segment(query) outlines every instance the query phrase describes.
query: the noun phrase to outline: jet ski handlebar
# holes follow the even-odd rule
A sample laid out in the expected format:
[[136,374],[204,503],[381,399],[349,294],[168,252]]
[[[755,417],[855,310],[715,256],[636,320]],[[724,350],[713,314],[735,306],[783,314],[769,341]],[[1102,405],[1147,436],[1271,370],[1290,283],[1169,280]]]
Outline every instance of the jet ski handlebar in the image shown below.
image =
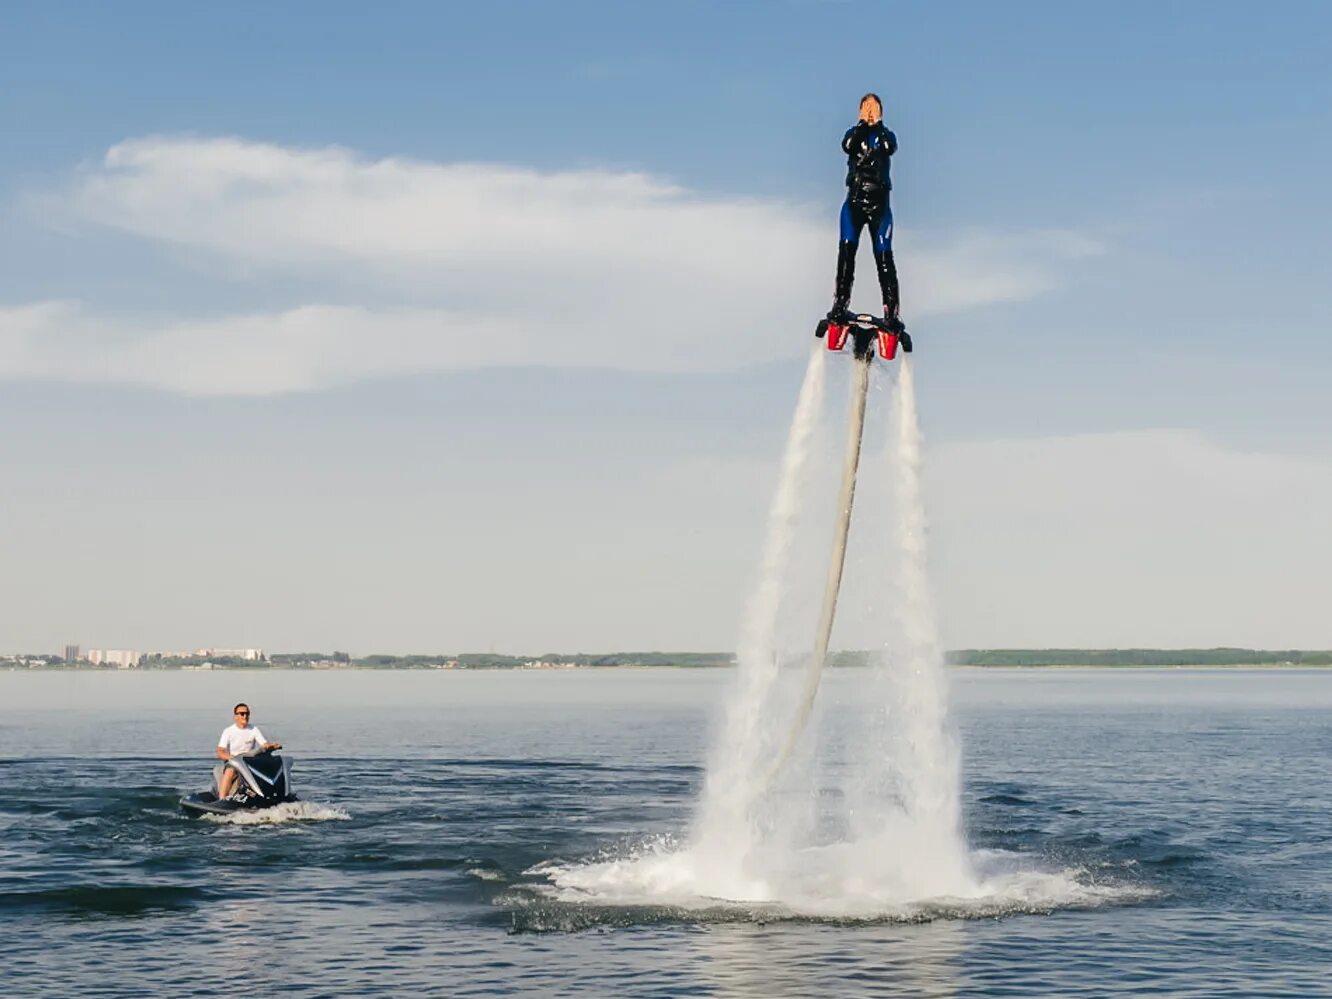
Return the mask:
[[282,743],[276,743],[270,748],[264,748],[252,751],[246,753],[234,754],[232,758],[246,759],[250,759],[254,758],[277,751],[283,748]]

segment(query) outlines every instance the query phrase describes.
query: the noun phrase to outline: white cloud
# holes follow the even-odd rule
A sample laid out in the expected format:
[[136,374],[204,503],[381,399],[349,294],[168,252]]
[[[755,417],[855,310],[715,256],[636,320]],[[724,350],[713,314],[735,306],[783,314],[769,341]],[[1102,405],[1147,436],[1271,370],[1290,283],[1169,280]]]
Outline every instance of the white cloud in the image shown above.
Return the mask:
[[1059,282],[1058,263],[1087,257],[1103,252],[1103,245],[1090,237],[1062,230],[1043,230],[1018,234],[998,234],[975,229],[952,239],[924,239],[913,242],[901,265],[902,279],[914,298],[924,305],[924,314],[961,311],[990,304],[1027,300],[1054,289]]
[[[338,148],[305,150],[233,139],[146,138],[121,143],[42,208],[141,238],[208,254],[242,297],[247,279],[300,280],[302,301],[294,308],[200,320],[150,321],[103,315],[93,306],[47,302],[0,309],[0,376],[69,378],[150,384],[187,392],[274,392],[315,388],[367,377],[513,363],[558,366],[591,364],[645,370],[719,370],[798,351],[830,295],[834,245],[833,220],[781,201],[704,196],[645,174],[593,170],[545,172],[505,165],[367,159]],[[908,319],[1032,297],[1054,286],[1065,262],[1100,248],[1084,238],[1061,232],[1002,234],[974,232],[953,240],[900,238],[899,251]],[[867,308],[878,296],[868,250],[863,248],[858,301]],[[356,306],[309,303],[311,281],[329,286],[326,299]]]
[[499,356],[522,360],[531,347],[544,364],[596,364],[596,354],[584,348],[547,356],[535,347],[539,331],[499,317],[485,320],[438,311],[403,308],[373,310],[356,307],[306,306],[275,313],[258,313],[144,326],[92,316],[75,303],[46,302],[0,311],[0,373],[15,378],[151,385],[189,394],[259,395],[310,390],[380,376],[494,364]]
[[[1259,648],[1326,648],[1332,646],[1332,621],[1326,612],[1332,545],[1326,510],[1332,507],[1332,457],[1247,451],[1226,447],[1194,430],[1154,430],[939,443],[928,447],[924,462],[931,566],[948,647],[1171,647],[1229,645]],[[884,643],[888,593],[884,570],[895,558],[892,546],[894,452],[883,440],[886,398],[872,396],[846,574],[839,604],[835,646],[866,648]],[[808,642],[821,599],[840,462],[844,393],[833,390],[817,440],[821,441],[795,554],[797,565],[782,638]],[[732,557],[746,568],[757,540],[743,518],[763,509],[772,481],[772,462],[694,462],[677,479],[706,484],[717,498],[712,506],[731,518],[726,529],[739,540]],[[704,612],[691,610],[685,617],[696,624]]]

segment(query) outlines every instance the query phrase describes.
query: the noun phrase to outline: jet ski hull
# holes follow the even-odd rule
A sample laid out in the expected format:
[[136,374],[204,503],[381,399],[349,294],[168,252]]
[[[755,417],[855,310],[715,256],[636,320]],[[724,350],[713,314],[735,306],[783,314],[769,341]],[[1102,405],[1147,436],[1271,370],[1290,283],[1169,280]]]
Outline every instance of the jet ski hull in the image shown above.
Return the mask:
[[294,802],[300,800],[295,794],[278,799],[268,799],[261,801],[240,801],[233,799],[218,799],[215,793],[207,790],[182,797],[179,802],[181,808],[192,814],[203,815],[208,814],[223,815],[260,810],[287,802]]
[[[216,768],[211,788],[182,797],[179,801],[180,806],[189,813],[223,815],[269,808],[279,804],[299,800],[291,790],[290,762],[270,751],[263,751],[255,754],[232,757]],[[219,798],[218,791],[224,769],[233,770],[235,777],[232,786],[236,791],[231,798]]]

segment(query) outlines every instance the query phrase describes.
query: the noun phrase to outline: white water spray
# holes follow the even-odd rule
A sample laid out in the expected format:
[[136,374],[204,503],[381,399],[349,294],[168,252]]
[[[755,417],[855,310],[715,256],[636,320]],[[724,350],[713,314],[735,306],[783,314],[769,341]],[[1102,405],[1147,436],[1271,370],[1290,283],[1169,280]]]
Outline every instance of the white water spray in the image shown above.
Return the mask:
[[[804,904],[825,903],[829,892],[873,906],[883,901],[966,895],[974,888],[959,827],[960,782],[956,742],[948,723],[943,659],[930,598],[926,563],[924,506],[920,486],[920,437],[910,362],[902,366],[892,418],[892,442],[882,453],[895,489],[894,558],[871,569],[876,593],[896,586],[892,632],[874,668],[857,677],[857,708],[866,720],[832,774],[798,771],[775,783],[805,733],[820,685],[842,580],[866,410],[869,363],[856,364],[832,552],[813,654],[806,666],[794,713],[776,710],[780,680],[775,637],[794,532],[797,524],[816,394],[815,361],[811,360],[788,446],[765,546],[764,568],[746,617],[736,688],[688,847],[646,867],[657,890],[709,884],[709,895],[754,900],[802,898]],[[820,795],[844,802],[845,815],[816,815]],[[827,828],[843,830],[829,841]]]
[[283,802],[264,809],[238,810],[223,814],[205,814],[200,818],[211,822],[234,825],[263,825],[311,821],[346,821],[351,818],[350,814],[339,806],[325,805],[307,801]]
[[921,444],[912,365],[909,353],[901,361],[892,418],[891,442],[885,453],[891,467],[895,504],[896,593],[893,602],[894,635],[878,668],[877,684],[884,692],[883,751],[898,779],[903,821],[898,828],[910,842],[899,844],[930,865],[939,883],[953,886],[954,893],[972,880],[960,828],[960,761],[956,734],[949,719],[947,679],[928,573],[927,552],[927,523],[921,484]]
[[762,782],[766,787],[776,779],[798,746],[813,709],[827,657],[844,570],[862,444],[869,379],[870,360],[855,361],[851,406],[842,478],[836,511],[836,527],[821,611],[813,652],[807,665],[805,679],[789,734],[781,745]]
[[909,356],[902,361],[897,399],[896,478],[898,510],[899,591],[896,609],[906,659],[897,674],[907,679],[903,684],[905,717],[900,728],[912,750],[906,758],[915,764],[906,768],[909,809],[924,821],[928,821],[940,835],[957,835],[960,782],[957,738],[949,722],[944,657],[928,577],[926,541],[927,525],[920,482],[921,442],[915,398],[913,370]]
[[[743,622],[736,682],[693,825],[684,841],[655,841],[625,856],[580,863],[549,862],[530,871],[546,879],[550,895],[570,904],[661,905],[706,911],[733,906],[764,920],[786,914],[879,919],[990,915],[1069,905],[1101,905],[1141,897],[1140,889],[1088,886],[1079,870],[1041,871],[1019,856],[994,852],[968,854],[960,828],[959,748],[948,717],[946,676],[926,567],[926,521],[920,483],[921,445],[910,359],[903,358],[890,417],[890,443],[881,453],[894,492],[890,517],[866,495],[872,528],[888,521],[894,544],[891,558],[868,560],[867,597],[894,590],[891,614],[881,616],[886,634],[875,666],[836,676],[836,686],[855,690],[847,710],[825,712],[823,726],[810,726],[810,741],[820,748],[811,765],[784,768],[780,784],[771,780],[781,750],[806,727],[812,695],[799,699],[796,713],[774,709],[794,692],[778,661],[776,632],[792,582],[792,551],[801,512],[813,484],[806,480],[823,391],[824,355],[816,350],[806,371],[768,521],[761,571]],[[835,551],[823,613],[828,632],[840,582],[840,559]],[[816,632],[816,652],[825,652],[827,639]],[[859,430],[854,399],[852,417],[858,454]],[[840,525],[833,546],[846,543]],[[801,693],[812,689],[807,671]]]
[[743,825],[759,789],[754,786],[753,775],[769,747],[770,727],[766,712],[778,674],[777,627],[789,572],[791,553],[807,488],[813,437],[823,403],[826,378],[826,352],[817,343],[810,355],[784,451],[778,483],[769,511],[757,583],[746,607],[739,637],[737,687],[729,706],[724,732],[711,766],[700,811],[700,825],[709,828],[713,836],[745,835],[736,825]]

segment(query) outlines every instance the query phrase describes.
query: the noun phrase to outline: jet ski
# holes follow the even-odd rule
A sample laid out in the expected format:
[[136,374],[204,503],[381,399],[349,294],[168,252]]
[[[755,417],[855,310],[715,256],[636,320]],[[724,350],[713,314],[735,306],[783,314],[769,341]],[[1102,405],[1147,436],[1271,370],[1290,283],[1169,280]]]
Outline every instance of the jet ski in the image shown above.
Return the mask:
[[[281,803],[298,801],[291,789],[291,761],[269,750],[234,757],[214,768],[212,789],[196,792],[180,799],[180,807],[193,814],[227,814],[271,807]],[[219,798],[218,791],[222,774],[227,767],[232,769],[239,775],[233,786],[233,793],[227,798]]]

